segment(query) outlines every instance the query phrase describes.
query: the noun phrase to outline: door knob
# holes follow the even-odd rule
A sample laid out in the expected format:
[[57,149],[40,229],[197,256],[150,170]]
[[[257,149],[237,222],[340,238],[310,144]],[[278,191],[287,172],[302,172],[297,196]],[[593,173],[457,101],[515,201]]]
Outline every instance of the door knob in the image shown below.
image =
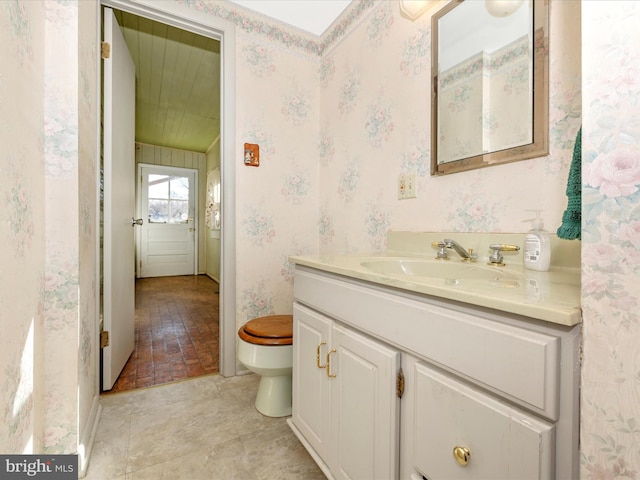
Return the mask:
[[465,466],[469,463],[470,457],[470,452],[468,448],[463,446],[457,446],[453,448],[453,455],[455,459],[460,465]]
[[143,225],[143,220],[142,218],[136,219],[133,216],[132,218],[132,226],[139,225]]

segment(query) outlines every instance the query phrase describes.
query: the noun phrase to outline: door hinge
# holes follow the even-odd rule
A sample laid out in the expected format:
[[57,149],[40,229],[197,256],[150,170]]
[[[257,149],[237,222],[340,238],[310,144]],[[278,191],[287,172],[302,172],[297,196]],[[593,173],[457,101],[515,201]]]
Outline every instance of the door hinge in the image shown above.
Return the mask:
[[101,58],[104,59],[110,58],[110,53],[111,47],[109,43],[105,42],[101,42]]
[[101,332],[100,333],[100,348],[104,348],[108,346],[109,346],[109,331],[103,331]]
[[402,369],[401,367],[397,375],[396,384],[396,393],[398,398],[402,398],[404,392],[405,386],[405,378]]

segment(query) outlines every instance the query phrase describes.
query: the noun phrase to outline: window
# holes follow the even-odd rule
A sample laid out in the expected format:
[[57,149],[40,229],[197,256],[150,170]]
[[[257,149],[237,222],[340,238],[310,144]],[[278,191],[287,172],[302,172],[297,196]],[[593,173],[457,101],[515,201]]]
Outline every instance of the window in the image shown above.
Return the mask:
[[205,222],[208,228],[212,230],[216,230],[220,229],[220,214],[221,216],[220,207],[220,190],[221,186],[220,169],[221,168],[217,167],[208,173],[207,180],[207,203],[205,215]]
[[175,224],[188,222],[189,214],[189,180],[187,177],[164,175],[150,174],[148,180],[148,219],[149,223],[166,223]]

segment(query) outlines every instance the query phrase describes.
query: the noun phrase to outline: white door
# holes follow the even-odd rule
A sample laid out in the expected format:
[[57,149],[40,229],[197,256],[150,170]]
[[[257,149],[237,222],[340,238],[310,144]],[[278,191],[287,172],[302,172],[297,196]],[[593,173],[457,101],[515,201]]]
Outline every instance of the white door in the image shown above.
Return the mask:
[[128,51],[120,29],[111,9],[104,8],[104,40],[111,45],[110,58],[104,59],[104,249],[103,329],[109,332],[110,344],[103,349],[103,390],[110,390],[134,349],[135,247],[132,220],[135,210],[135,67]]
[[139,277],[150,277],[195,274],[196,220],[197,171],[190,169],[145,165],[140,165],[140,188],[139,192],[142,223],[139,242]]

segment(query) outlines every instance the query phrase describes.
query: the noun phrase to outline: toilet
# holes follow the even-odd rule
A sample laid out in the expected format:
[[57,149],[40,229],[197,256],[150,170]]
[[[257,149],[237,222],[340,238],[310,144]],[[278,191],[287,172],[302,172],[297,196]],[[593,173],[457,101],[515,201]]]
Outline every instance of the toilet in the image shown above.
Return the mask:
[[261,414],[271,417],[281,417],[291,415],[291,389],[293,354],[292,339],[293,315],[272,315],[253,319],[249,321],[239,329],[238,360],[244,364],[248,369],[261,377],[255,404],[256,408]]

